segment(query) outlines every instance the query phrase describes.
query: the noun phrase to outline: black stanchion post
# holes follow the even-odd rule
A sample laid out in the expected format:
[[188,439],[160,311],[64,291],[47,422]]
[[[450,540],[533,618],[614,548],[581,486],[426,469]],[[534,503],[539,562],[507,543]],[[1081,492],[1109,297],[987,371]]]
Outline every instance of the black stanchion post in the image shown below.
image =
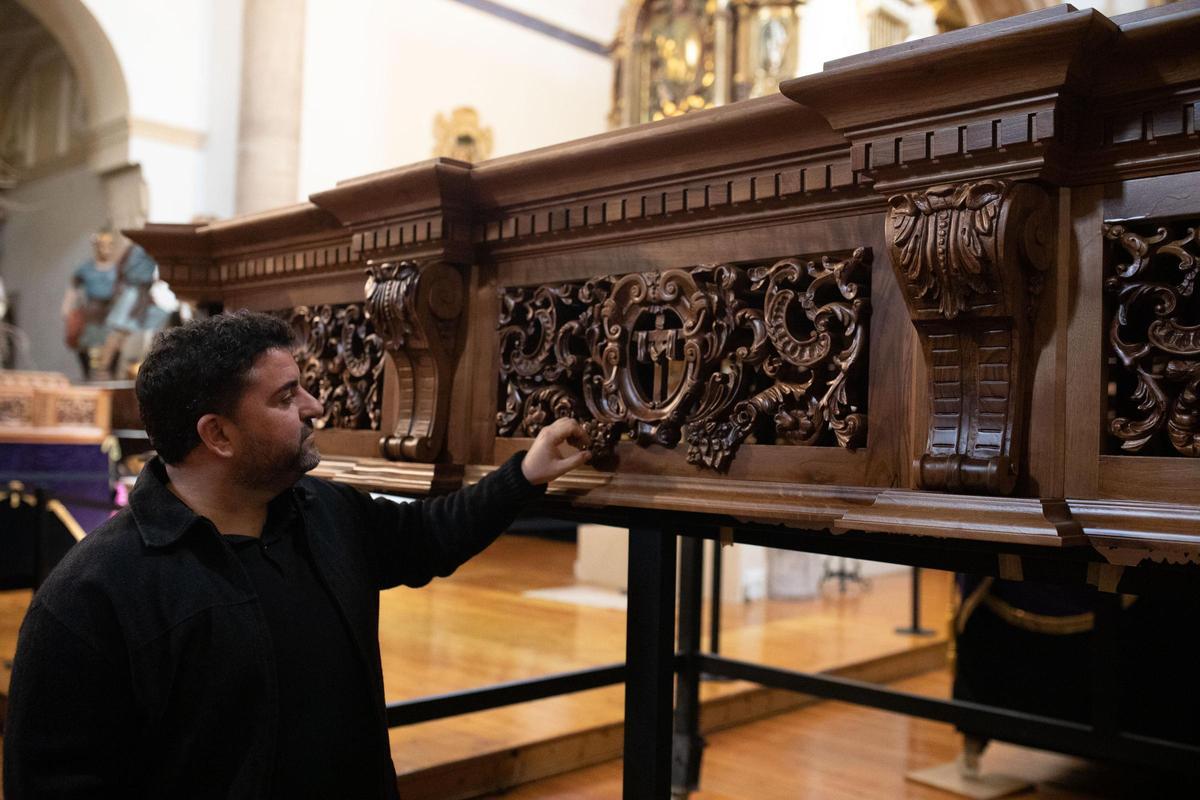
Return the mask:
[[628,590],[623,791],[623,800],[664,800],[670,796],[674,660],[676,536],[658,524],[629,529]]
[[672,754],[672,797],[685,798],[698,788],[702,755],[705,743],[699,732],[700,700],[699,694],[701,677],[698,662],[702,632],[703,539],[694,536],[682,535],[680,553],[678,632],[678,653],[680,660],[676,683]]
[[710,634],[709,651],[713,654],[720,654],[721,602],[722,572],[722,543],[719,538],[713,540],[713,550],[710,607]]
[[896,628],[896,633],[901,634],[921,636],[933,636],[936,631],[920,627],[920,576],[921,568],[913,567],[911,571],[911,597],[910,608],[911,618],[909,626]]

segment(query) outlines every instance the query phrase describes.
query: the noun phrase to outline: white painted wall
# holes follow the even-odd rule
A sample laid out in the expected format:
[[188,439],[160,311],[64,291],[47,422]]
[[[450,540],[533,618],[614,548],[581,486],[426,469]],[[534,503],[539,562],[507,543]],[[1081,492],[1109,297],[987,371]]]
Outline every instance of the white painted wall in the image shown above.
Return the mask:
[[[126,77],[134,126],[130,142],[130,160],[140,164],[148,187],[149,218],[160,222],[186,222],[200,214],[231,215],[233,210],[233,174],[236,143],[242,0],[83,0],[110,40]],[[140,132],[138,122],[171,128],[177,135]]]
[[[434,116],[465,104],[477,109],[484,124],[494,128],[494,157],[536,148],[605,131],[610,102],[612,73],[607,59],[449,0],[413,0],[401,4],[387,0],[308,0],[300,166],[301,196],[332,186],[339,180],[430,158],[434,142]],[[524,2],[526,12],[540,16],[543,4]],[[590,19],[582,4],[573,4],[581,19]],[[600,3],[614,18],[617,2]]]

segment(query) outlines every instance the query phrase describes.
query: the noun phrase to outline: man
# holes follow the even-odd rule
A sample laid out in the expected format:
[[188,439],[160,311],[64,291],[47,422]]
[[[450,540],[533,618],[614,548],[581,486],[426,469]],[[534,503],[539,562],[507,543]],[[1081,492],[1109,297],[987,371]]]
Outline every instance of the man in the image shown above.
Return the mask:
[[142,469],[129,506],[78,544],[38,590],[22,628],[12,678],[5,734],[4,794],[10,800],[38,797],[395,798],[395,776],[389,753],[377,632],[379,590],[398,585],[418,586],[445,575],[487,546],[546,483],[587,460],[587,451],[562,455],[559,447],[587,442],[577,422],[562,419],[542,431],[527,454],[518,454],[476,485],[445,496],[403,505],[374,499],[351,488],[302,476],[320,461],[310,422],[323,408],[300,384],[286,323],[265,315],[238,312],[183,326],[162,334],[139,372],[137,390],[143,421],[158,455]]

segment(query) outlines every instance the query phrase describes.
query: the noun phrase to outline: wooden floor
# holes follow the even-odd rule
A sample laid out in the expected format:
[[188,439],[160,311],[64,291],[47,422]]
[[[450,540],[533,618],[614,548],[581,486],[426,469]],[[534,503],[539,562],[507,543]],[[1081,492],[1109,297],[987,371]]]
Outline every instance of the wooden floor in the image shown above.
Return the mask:
[[[954,760],[960,741],[951,726],[836,702],[824,702],[796,711],[709,735],[702,766],[701,787],[691,800],[950,800],[956,795],[905,780],[905,773]],[[994,742],[985,753],[982,764],[984,773],[1002,773],[1033,782],[1035,789],[1009,796],[1016,799],[1069,800],[1108,800],[1115,798],[1166,800],[1200,797],[1197,786],[1182,786],[1143,771],[1118,770],[1078,759]],[[601,765],[525,785],[491,797],[512,800],[608,800],[621,797],[622,773],[619,759]],[[948,697],[951,677],[944,669],[894,684],[899,689],[931,696]]]
[[[532,599],[520,592],[571,583],[574,546],[521,537],[506,537],[451,578],[418,590],[399,590],[384,604],[380,628],[387,697],[394,700],[624,661],[625,612]],[[843,597],[833,588],[819,600],[794,602],[767,601],[724,608],[721,652],[726,655],[783,667],[817,671],[870,660],[908,649],[928,648],[928,639],[894,634],[908,612],[908,580],[906,574],[878,578],[866,593],[852,588]],[[606,725],[619,724],[624,715],[622,685],[392,730],[390,745],[399,776],[435,766],[560,737],[587,727],[611,737]],[[945,631],[949,605],[950,575],[926,572],[924,625]],[[705,684],[704,698],[744,692],[750,685],[740,682]]]
[[[574,545],[509,535],[452,576],[417,590],[397,589],[382,595],[380,637],[387,699],[412,698],[622,661],[624,657],[625,612],[528,598],[525,590],[563,586],[572,583]],[[504,786],[559,771],[558,766],[595,763],[619,753],[624,687],[617,686],[391,730],[391,751],[407,797],[445,797],[444,781],[467,770],[492,770],[480,785]],[[806,671],[826,670],[910,653],[938,666],[942,651],[931,647],[929,639],[894,634],[894,627],[907,621],[908,573],[876,578],[868,592],[851,587],[842,597],[832,585],[822,597],[807,601],[765,601],[724,608],[721,653],[737,658]],[[923,625],[945,631],[951,583],[947,574],[925,572]],[[29,592],[0,592],[0,659],[11,659],[21,616],[29,601]],[[755,704],[758,712],[768,711],[773,700],[744,682],[706,683],[703,697]],[[746,716],[747,709],[725,708],[709,715]],[[0,694],[7,686],[7,671],[0,669]]]

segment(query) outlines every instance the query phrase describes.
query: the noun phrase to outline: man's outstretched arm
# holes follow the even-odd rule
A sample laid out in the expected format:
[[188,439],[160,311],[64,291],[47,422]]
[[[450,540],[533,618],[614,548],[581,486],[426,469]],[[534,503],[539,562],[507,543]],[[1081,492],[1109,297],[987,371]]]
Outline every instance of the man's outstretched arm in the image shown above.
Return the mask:
[[527,452],[517,454],[479,482],[444,496],[403,504],[377,499],[366,508],[368,545],[377,583],[381,589],[399,585],[420,586],[437,576],[447,576],[468,559],[480,552],[508,527],[525,506],[544,492],[546,484],[590,460],[587,435],[577,421],[563,418],[542,429]]

